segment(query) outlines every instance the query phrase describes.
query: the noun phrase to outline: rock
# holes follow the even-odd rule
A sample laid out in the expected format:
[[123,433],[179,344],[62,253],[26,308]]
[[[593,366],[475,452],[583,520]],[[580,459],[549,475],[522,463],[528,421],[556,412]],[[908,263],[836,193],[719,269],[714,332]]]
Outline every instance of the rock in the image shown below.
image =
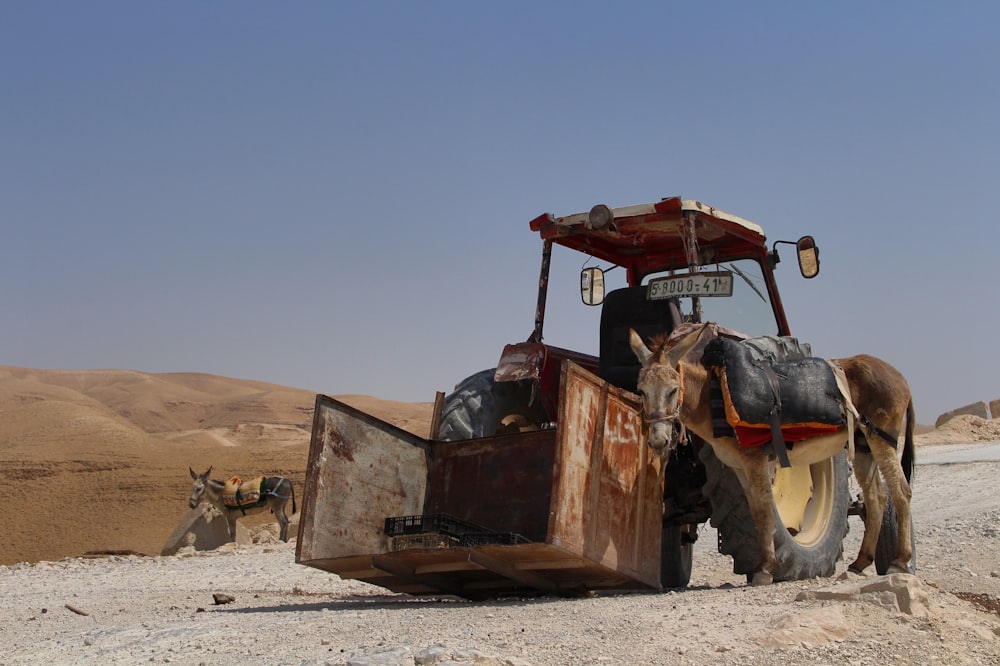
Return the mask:
[[486,654],[476,649],[470,648],[447,648],[441,645],[434,645],[417,651],[414,655],[412,662],[418,666],[449,666],[462,665],[487,666],[531,666],[528,662],[518,658],[500,658]]
[[802,591],[796,596],[796,600],[824,600],[863,601],[876,604],[891,611],[906,613],[918,617],[928,617],[928,594],[916,576],[909,574],[892,574],[858,581],[849,581],[832,587]]
[[791,646],[812,647],[844,640],[851,632],[850,625],[838,607],[825,607],[787,615],[779,619],[775,629],[759,642],[768,647],[787,647]]
[[979,401],[968,405],[951,410],[940,415],[935,422],[935,427],[938,428],[956,416],[961,415],[971,415],[986,419],[990,419],[990,407],[983,401]]
[[231,603],[235,601],[234,597],[230,595],[222,593],[214,593],[213,596],[214,603],[217,605],[222,605]]
[[417,652],[414,656],[414,661],[417,666],[431,666],[439,663],[448,658],[449,654],[447,649],[440,645],[433,645]]
[[280,528],[276,523],[270,523],[251,531],[251,542],[256,545],[267,544],[276,544],[280,543],[278,536]]
[[177,553],[183,548],[193,548],[199,551],[213,550],[230,541],[228,525],[224,516],[204,504],[194,509],[190,509],[182,518],[161,550],[161,555],[173,555]]
[[414,661],[410,654],[410,650],[405,647],[393,647],[389,648],[382,648],[370,654],[359,654],[353,655],[346,660],[346,666],[412,666]]

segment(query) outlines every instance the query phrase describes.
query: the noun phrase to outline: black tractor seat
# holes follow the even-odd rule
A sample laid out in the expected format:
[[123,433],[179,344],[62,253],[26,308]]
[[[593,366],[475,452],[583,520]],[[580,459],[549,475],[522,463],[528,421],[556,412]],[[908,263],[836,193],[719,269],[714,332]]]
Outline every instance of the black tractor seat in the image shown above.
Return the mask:
[[615,290],[606,295],[601,314],[599,374],[601,378],[620,388],[635,392],[641,364],[631,348],[629,340],[629,329],[635,329],[646,343],[654,336],[669,333],[681,323],[681,315],[677,299],[646,300],[646,286],[637,286]]

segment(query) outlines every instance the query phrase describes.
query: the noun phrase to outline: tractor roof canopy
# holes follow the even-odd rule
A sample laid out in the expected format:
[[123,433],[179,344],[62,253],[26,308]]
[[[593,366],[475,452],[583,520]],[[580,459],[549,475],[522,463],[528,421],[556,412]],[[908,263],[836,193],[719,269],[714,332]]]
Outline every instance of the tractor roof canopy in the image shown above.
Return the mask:
[[562,217],[544,213],[530,222],[530,229],[539,232],[542,239],[576,250],[627,269],[630,283],[636,283],[649,273],[689,266],[685,219],[694,216],[699,265],[750,257],[765,260],[767,255],[766,238],[761,227],[749,221],[696,201],[672,197],[653,203],[611,209],[600,204],[589,212]]

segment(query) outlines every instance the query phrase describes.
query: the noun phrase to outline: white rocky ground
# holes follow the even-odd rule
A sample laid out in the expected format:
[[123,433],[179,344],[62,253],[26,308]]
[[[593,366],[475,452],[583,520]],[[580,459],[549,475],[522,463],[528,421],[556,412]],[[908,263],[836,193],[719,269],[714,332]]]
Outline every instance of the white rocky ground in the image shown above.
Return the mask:
[[[1000,617],[994,607],[1000,596],[1000,499],[997,480],[1000,462],[952,465],[923,465],[917,469],[914,504],[918,550],[918,576],[892,579],[844,577],[749,588],[731,570],[730,560],[714,552],[715,531],[705,526],[696,549],[691,587],[680,592],[604,594],[582,599],[530,598],[473,603],[449,597],[414,599],[294,564],[294,544],[268,544],[177,556],[76,559],[0,567],[0,664],[374,664],[742,664],[807,663],[849,666],[896,664],[1000,664]],[[853,517],[847,547],[851,555],[860,537],[860,523]],[[215,604],[213,594],[231,595],[232,603]],[[803,592],[833,589],[827,594],[810,595]]]

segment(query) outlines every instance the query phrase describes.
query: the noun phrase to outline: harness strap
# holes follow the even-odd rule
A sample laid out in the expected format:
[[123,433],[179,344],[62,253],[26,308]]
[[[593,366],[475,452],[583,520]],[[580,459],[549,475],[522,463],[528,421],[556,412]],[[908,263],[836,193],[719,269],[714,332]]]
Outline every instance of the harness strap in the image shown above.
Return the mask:
[[774,401],[769,417],[771,433],[771,447],[779,462],[781,467],[786,468],[791,467],[786,444],[781,429],[781,420],[782,406],[778,379],[770,365],[763,363],[757,366],[762,369],[771,389]]
[[236,489],[235,495],[237,504],[237,506],[241,512],[244,517],[247,513],[243,504],[241,488],[242,490],[242,482]]
[[277,493],[276,489],[280,486],[283,481],[287,481],[286,477],[272,477],[278,480],[274,488],[267,487],[266,485],[269,479],[265,479],[261,484],[261,493],[270,496],[282,499],[290,499],[292,495],[282,495]]
[[869,431],[869,434],[873,432],[888,443],[895,449],[898,445],[898,435],[894,437],[893,435],[880,428],[875,424],[865,415],[860,415],[859,419],[861,424]]

